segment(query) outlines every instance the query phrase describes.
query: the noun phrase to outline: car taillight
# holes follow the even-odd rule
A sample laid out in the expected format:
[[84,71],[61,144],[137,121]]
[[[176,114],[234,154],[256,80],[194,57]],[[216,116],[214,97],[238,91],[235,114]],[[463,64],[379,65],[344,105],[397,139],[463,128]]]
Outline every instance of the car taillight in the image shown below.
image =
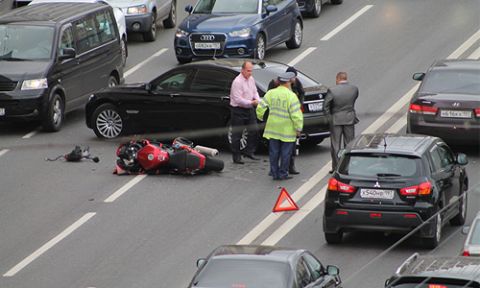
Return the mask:
[[414,113],[429,115],[436,115],[438,108],[433,106],[429,106],[416,104],[410,104],[409,112]]
[[448,286],[440,284],[429,284],[428,288],[448,288]]
[[474,109],[476,117],[479,117],[480,119],[480,107],[478,108],[476,108]]
[[470,256],[470,255],[469,251],[465,250],[462,254],[462,256]]
[[400,190],[400,194],[404,196],[415,196],[419,195],[421,196],[430,195],[431,193],[431,187],[432,189],[431,183],[427,181],[422,183],[418,185],[402,188]]
[[343,183],[339,181],[334,178],[330,178],[328,185],[328,189],[332,191],[335,191],[343,193],[353,193],[356,191],[356,187],[346,184]]

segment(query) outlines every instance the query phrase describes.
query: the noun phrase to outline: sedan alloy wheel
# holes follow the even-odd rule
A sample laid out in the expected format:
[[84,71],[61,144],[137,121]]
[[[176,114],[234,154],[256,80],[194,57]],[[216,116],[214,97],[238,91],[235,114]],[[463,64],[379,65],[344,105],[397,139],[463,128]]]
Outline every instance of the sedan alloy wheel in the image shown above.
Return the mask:
[[115,138],[121,135],[124,129],[124,122],[122,117],[118,110],[114,105],[110,104],[103,104],[96,109],[93,115],[94,127],[94,131],[97,136],[101,138],[105,138],[110,139]]

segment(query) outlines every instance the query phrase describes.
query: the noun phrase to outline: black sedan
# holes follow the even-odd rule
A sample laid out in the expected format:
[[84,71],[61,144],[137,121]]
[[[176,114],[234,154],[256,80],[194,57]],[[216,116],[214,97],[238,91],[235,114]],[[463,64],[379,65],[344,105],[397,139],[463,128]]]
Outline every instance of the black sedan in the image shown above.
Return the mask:
[[423,82],[411,100],[408,115],[407,132],[425,134],[439,137],[453,144],[480,144],[480,60],[442,60],[433,64],[426,73],[415,73],[412,79]]
[[208,257],[197,260],[197,271],[188,287],[215,288],[219,287],[252,288],[271,287],[280,288],[291,288],[298,287],[333,288],[340,287],[341,283],[338,268],[331,265],[324,267],[320,261],[308,251],[301,249],[289,249],[271,246],[228,245],[230,246],[221,246],[214,250]]
[[[86,106],[86,125],[93,130],[99,138],[115,138],[126,133],[162,132],[164,136],[171,132],[173,137],[178,136],[179,132],[192,138],[207,137],[230,136],[231,130],[230,124],[229,95],[232,81],[240,72],[243,60],[237,59],[219,59],[196,62],[177,67],[146,83],[126,84],[102,90],[91,96]],[[305,88],[305,96],[303,108],[304,116],[304,130],[300,140],[304,142],[318,144],[325,138],[329,136],[328,120],[323,108],[324,99],[327,88],[299,71],[297,76]],[[265,95],[269,82],[287,69],[286,65],[274,62],[261,61],[255,63],[253,73],[260,96]],[[242,148],[246,145],[246,130],[242,142]]]

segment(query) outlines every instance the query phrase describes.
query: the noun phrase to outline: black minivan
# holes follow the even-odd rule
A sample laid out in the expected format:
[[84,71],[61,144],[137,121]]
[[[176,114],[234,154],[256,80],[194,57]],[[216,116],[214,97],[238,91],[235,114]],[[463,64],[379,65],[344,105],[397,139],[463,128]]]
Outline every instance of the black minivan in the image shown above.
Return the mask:
[[62,125],[65,113],[83,107],[92,93],[104,87],[117,85],[123,81],[121,42],[112,9],[109,5],[98,3],[46,3],[16,9],[0,17],[0,120],[28,119],[41,120],[45,131],[58,131]]

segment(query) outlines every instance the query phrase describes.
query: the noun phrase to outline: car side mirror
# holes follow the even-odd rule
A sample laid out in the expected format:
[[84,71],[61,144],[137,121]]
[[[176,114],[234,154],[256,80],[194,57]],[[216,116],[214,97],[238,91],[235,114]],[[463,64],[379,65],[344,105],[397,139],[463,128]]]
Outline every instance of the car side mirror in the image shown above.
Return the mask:
[[190,5],[186,5],[185,10],[187,13],[191,14],[193,10],[193,6],[189,4]]
[[205,258],[202,258],[198,259],[196,263],[197,267],[197,268],[201,268],[207,261]]
[[74,48],[65,48],[61,49],[61,54],[58,58],[60,59],[58,60],[63,60],[68,59],[75,58],[76,54],[76,52]]
[[456,161],[458,164],[464,166],[462,165],[466,165],[468,164],[468,160],[466,155],[463,153],[458,153],[456,159],[457,157]]
[[277,6],[273,5],[268,5],[266,8],[266,14],[269,15],[271,13],[278,11],[278,10]]
[[461,233],[464,235],[468,235],[470,228],[470,226],[464,226],[462,229]]
[[339,268],[333,265],[328,265],[327,268],[327,274],[333,276],[338,276],[340,272],[339,273]]
[[425,73],[414,73],[412,77],[414,81],[415,80],[418,81],[422,81],[425,75]]

